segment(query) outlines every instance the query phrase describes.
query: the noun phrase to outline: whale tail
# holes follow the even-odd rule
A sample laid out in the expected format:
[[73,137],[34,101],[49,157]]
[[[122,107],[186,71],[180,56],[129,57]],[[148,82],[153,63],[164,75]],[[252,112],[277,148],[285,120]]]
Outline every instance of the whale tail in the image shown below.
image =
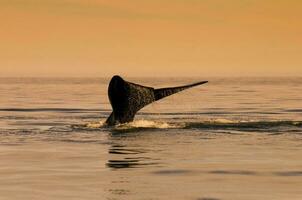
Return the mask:
[[183,86],[173,87],[165,88],[155,89],[154,91],[155,99],[156,101],[171,95],[179,92],[192,87],[204,84],[208,82],[209,81],[201,81],[203,82],[199,82]]
[[161,99],[184,90],[192,87],[207,83],[207,81],[198,82],[196,83],[178,87],[174,87],[155,89],[154,88],[140,85],[123,80],[120,76],[114,76],[109,83],[108,92],[109,99],[112,106],[113,111],[106,121],[106,124],[110,126],[120,123],[125,123],[133,121],[136,113],[141,109],[147,105],[153,102]]

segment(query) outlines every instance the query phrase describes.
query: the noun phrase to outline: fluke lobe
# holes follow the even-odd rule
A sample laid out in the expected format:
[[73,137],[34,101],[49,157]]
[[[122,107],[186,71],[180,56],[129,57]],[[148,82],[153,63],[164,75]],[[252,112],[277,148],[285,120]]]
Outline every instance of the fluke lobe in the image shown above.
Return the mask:
[[153,89],[155,88],[140,85],[123,80],[120,76],[113,76],[109,84],[108,90],[108,94],[111,105],[113,110],[112,112],[106,121],[107,126],[112,126],[117,124],[130,122],[133,121],[136,113],[145,106],[153,102],[181,91],[192,87],[207,83],[209,81],[204,81],[182,86],[165,88]]

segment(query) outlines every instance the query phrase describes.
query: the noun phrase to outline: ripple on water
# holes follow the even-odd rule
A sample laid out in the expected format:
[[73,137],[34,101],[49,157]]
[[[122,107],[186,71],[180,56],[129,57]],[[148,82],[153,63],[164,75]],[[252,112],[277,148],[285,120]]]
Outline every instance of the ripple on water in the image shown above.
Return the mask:
[[140,168],[148,166],[156,166],[160,164],[159,160],[157,160],[154,158],[148,156],[149,150],[142,148],[134,147],[130,147],[123,145],[114,145],[113,143],[109,149],[108,153],[110,154],[108,155],[112,155],[112,158],[107,161],[106,166],[112,169],[133,168]]

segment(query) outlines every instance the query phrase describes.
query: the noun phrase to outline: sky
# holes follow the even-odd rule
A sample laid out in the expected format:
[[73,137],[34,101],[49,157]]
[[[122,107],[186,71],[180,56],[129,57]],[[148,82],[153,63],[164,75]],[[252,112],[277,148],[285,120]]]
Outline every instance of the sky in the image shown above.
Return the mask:
[[296,0],[0,0],[0,77],[96,77],[111,76],[117,74],[125,76],[241,76],[302,76],[302,0]]

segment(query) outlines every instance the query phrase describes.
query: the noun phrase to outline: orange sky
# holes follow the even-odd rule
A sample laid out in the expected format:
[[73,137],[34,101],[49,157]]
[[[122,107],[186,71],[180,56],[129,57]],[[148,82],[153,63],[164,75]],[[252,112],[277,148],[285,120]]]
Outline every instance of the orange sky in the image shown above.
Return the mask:
[[297,0],[0,0],[0,76],[109,76],[116,74],[131,76],[264,76],[302,75],[302,0]]

